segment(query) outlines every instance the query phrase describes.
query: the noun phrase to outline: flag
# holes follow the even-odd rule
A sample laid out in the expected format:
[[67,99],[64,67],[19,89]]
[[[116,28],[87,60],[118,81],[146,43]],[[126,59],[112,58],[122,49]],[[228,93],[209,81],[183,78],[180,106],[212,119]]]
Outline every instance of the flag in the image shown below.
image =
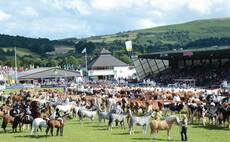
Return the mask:
[[185,51],[187,52],[183,52],[183,56],[193,56],[193,52],[191,51]]
[[127,41],[125,42],[126,48],[126,50],[129,52],[133,51],[132,50],[132,41]]
[[86,48],[84,48],[81,53],[84,54],[82,53],[86,53]]

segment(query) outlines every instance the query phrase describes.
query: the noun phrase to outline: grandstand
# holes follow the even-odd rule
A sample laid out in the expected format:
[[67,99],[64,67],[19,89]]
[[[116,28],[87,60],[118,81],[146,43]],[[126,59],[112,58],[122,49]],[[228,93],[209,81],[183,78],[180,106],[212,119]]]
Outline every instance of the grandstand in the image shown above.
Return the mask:
[[208,86],[216,84],[217,85],[224,80],[230,80],[230,47],[222,47],[214,46],[214,47],[194,49],[190,49],[182,50],[184,49],[169,51],[159,52],[140,55],[131,57],[135,66],[137,73],[140,79],[150,78],[164,85],[166,85],[170,83],[174,83],[178,81],[183,82],[183,80],[194,80],[198,86]]

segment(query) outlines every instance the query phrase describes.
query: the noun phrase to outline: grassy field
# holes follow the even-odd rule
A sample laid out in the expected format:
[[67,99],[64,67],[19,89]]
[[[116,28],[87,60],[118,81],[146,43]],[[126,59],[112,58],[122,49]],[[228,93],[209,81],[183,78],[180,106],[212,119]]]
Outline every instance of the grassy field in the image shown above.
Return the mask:
[[[33,52],[28,49],[22,48],[17,47],[17,56],[21,56],[30,55],[36,57],[41,57],[39,55]],[[10,50],[14,50],[14,47],[0,47],[5,51]]]
[[[0,142],[109,142],[138,142],[140,141],[147,142],[156,141],[154,142],[163,141],[167,141],[166,131],[161,131],[155,140],[152,140],[153,136],[148,133],[146,137],[142,134],[142,130],[140,126],[135,126],[136,133],[133,137],[128,134],[128,129],[123,130],[119,127],[114,128],[111,132],[107,130],[107,123],[101,123],[99,126],[96,119],[94,123],[88,120],[85,120],[83,125],[80,125],[79,121],[74,119],[75,120],[68,120],[65,126],[64,135],[63,137],[55,137],[57,136],[51,137],[52,136],[47,137],[44,135],[44,131],[40,133],[40,138],[35,138],[30,136],[30,131],[26,130],[20,133],[11,133],[11,127],[9,124],[7,128],[8,132],[4,134],[3,129],[0,129]],[[190,142],[230,142],[230,130],[218,127],[210,126],[205,127],[197,125],[190,125],[188,129],[188,136]],[[174,125],[171,133],[172,141],[180,141],[179,126]],[[5,92],[14,92],[19,90],[5,90]],[[55,88],[62,92],[64,88]],[[1,125],[1,119],[0,122]]]
[[[9,132],[5,133],[0,129],[0,138],[1,136],[0,142],[138,142],[142,141],[145,142],[156,141],[154,142],[161,141],[167,141],[166,131],[161,131],[157,137],[157,138],[153,140],[153,136],[148,133],[146,137],[142,134],[142,130],[140,126],[135,126],[136,134],[131,136],[128,133],[128,129],[123,130],[119,127],[114,128],[112,131],[108,131],[106,124],[108,123],[103,123],[98,125],[97,121],[93,122],[86,120],[82,126],[80,124],[78,120],[69,120],[66,124],[63,137],[58,136],[50,137],[52,136],[46,137],[43,130],[41,133],[39,138],[35,138],[30,136],[28,130],[21,133],[11,133],[10,130],[11,130],[10,125],[8,128]],[[230,139],[230,131],[226,129],[208,126],[204,128],[200,126],[196,125],[190,125],[188,129],[188,136],[190,142],[228,142]],[[175,125],[172,130],[171,137],[172,135],[172,141],[180,141],[179,127]]]

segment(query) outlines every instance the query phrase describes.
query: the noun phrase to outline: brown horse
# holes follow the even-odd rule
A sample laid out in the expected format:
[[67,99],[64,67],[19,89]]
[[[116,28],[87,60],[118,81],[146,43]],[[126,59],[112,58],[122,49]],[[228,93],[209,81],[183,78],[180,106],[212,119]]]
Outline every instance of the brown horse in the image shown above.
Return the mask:
[[26,126],[30,125],[31,129],[32,127],[33,117],[29,115],[21,114],[17,116],[16,116],[14,120],[14,124],[15,126],[19,125],[19,130],[22,131],[23,126],[26,125]]
[[53,129],[56,128],[57,128],[56,135],[57,137],[59,134],[59,129],[60,131],[60,136],[63,136],[64,126],[64,122],[63,124],[62,120],[56,119],[58,120],[55,119],[51,119],[53,120],[49,120],[47,123],[48,127],[47,125],[46,134],[47,136],[50,129],[51,136],[52,135],[53,137]]
[[3,117],[2,126],[1,126],[3,129],[5,133],[6,131],[7,124],[10,124],[8,123],[12,124],[13,133],[14,132],[16,132],[16,128],[17,128],[14,123],[14,120],[15,118],[9,115],[4,115]]
[[160,129],[161,130],[167,130],[167,135],[169,140],[170,138],[170,131],[174,122],[176,122],[178,125],[180,122],[180,121],[178,117],[176,116],[170,116],[168,117],[164,120],[152,120],[150,123],[151,133],[153,133],[154,137],[155,139],[155,135],[154,134],[158,133]]
[[62,117],[62,121],[61,119],[54,119],[48,120],[47,124],[46,135],[48,135],[50,129],[51,136],[52,135],[53,137],[53,129],[56,128],[57,128],[56,135],[57,137],[59,134],[59,130],[60,132],[60,136],[63,136],[64,128],[64,122],[69,115],[68,114],[64,114]]

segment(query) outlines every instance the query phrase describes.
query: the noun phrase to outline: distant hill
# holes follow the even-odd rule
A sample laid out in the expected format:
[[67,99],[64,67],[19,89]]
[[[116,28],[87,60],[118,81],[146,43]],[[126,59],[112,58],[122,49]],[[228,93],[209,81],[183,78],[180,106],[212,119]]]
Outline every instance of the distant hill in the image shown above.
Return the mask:
[[[218,40],[222,38],[229,40],[230,36],[230,18],[222,18],[218,19],[214,19],[200,20],[179,24],[164,26],[153,28],[144,29],[119,33],[110,35],[96,36],[83,39],[88,42],[92,42],[96,44],[103,45],[113,50],[112,48],[116,47],[116,50],[120,45],[120,49],[124,48],[124,42],[127,40],[132,40],[134,45],[134,50],[141,53],[148,52],[152,52],[166,50],[170,50],[176,48],[194,48],[187,45],[191,45],[191,43],[204,40],[214,40],[212,39]],[[213,43],[213,46],[217,45],[221,46],[221,44]],[[74,42],[79,41],[79,39],[72,39]],[[204,45],[200,44],[201,48]],[[212,46],[212,44],[209,45]]]
[[[60,54],[52,56],[48,56],[49,60],[44,63],[44,66],[48,64],[52,61],[51,65],[55,64],[56,65],[67,63],[75,58],[76,60],[72,61],[73,63],[80,64],[84,61],[81,52],[86,46],[89,58],[93,58],[99,53],[102,48],[105,48],[111,51],[113,55],[128,63],[130,60],[125,49],[125,41],[129,40],[133,40],[133,45],[134,51],[138,54],[160,51],[170,50],[182,48],[184,49],[195,48],[199,48],[217,46],[230,46],[230,18],[217,18],[213,19],[198,20],[190,22],[152,28],[130,31],[125,32],[121,32],[114,34],[108,35],[94,36],[80,39],[76,38],[70,38],[58,40],[51,40],[43,38],[33,39],[35,38],[29,38],[18,36],[0,35],[0,55],[4,55],[0,59],[7,55],[11,55],[10,51],[6,51],[6,47],[12,47],[16,46],[25,49],[29,52],[34,53],[31,54],[31,58],[35,56],[45,60],[46,56],[44,56],[46,52],[52,52],[56,49]],[[60,55],[61,53],[66,53],[71,50],[70,54],[66,54],[65,56]],[[73,53],[75,48],[75,53],[77,54]]]

